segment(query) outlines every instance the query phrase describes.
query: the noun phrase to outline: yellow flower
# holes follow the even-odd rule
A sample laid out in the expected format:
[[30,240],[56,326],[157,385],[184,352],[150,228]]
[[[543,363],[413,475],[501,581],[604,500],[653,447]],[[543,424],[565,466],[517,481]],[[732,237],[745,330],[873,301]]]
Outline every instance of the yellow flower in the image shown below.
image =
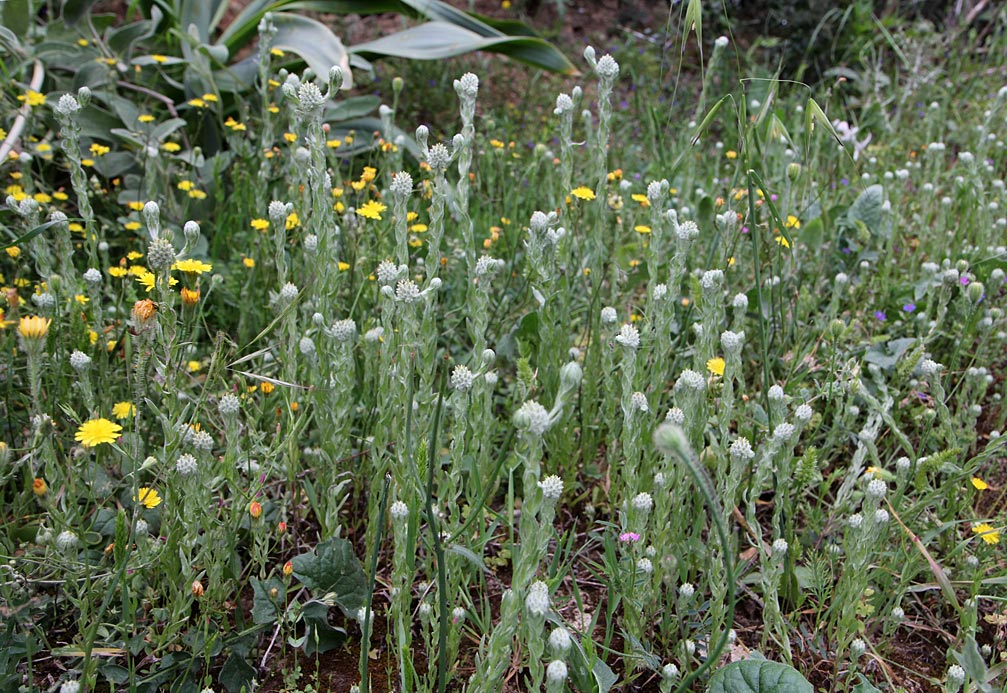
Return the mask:
[[736,151],[732,150],[729,150],[725,152],[725,156],[730,160],[732,160],[736,159],[738,155]]
[[369,183],[375,179],[377,171],[374,167],[365,166],[361,175],[360,180],[366,183]]
[[646,225],[638,225],[633,228],[637,233],[644,234],[648,234],[652,233],[651,227]]
[[136,221],[130,221],[124,224],[124,229],[131,231],[135,231],[140,230],[141,226],[140,222]]
[[180,292],[182,301],[185,306],[192,307],[198,303],[201,293],[200,288],[191,289],[183,287]]
[[33,195],[33,199],[37,202],[41,204],[46,204],[51,202],[52,197],[46,193],[42,192],[38,192]]
[[33,487],[33,493],[38,497],[43,497],[47,492],[48,488],[46,483],[44,479],[37,477],[33,479],[32,489]]
[[285,221],[285,230],[291,230],[300,226],[300,222],[299,217],[296,212],[291,212],[287,217]]
[[255,267],[255,259],[248,257],[244,257],[242,260],[243,265],[247,268],[251,269]]
[[723,358],[715,357],[716,358],[709,359],[706,364],[707,370],[712,374],[723,377],[725,369],[725,362]]
[[781,235],[775,237],[776,242],[783,247],[789,249],[791,246],[785,237]]
[[197,372],[201,369],[202,365],[200,361],[196,360],[191,360],[187,362],[187,369],[191,372]]
[[972,477],[971,482],[975,489],[982,491],[987,489],[989,485],[985,481],[978,477]]
[[202,99],[207,102],[217,102],[219,101],[218,97],[214,94],[210,93],[205,93],[202,95]]
[[348,263],[341,261],[337,263],[337,267],[338,271],[346,271],[350,269],[351,267],[352,266]]
[[85,447],[91,448],[101,444],[115,442],[123,427],[104,418],[98,418],[82,423],[75,434],[75,440],[79,442]]
[[228,127],[237,132],[246,131],[246,124],[237,121],[232,117],[228,117],[224,124]]
[[100,157],[110,152],[110,148],[106,146],[96,143],[91,143],[89,150],[92,155]]
[[650,203],[646,195],[637,193],[638,194],[632,194],[631,197],[632,200],[638,203],[643,207],[649,207]]
[[173,142],[166,142],[161,145],[161,148],[165,151],[171,153],[175,153],[181,150],[181,145],[177,143]]
[[178,190],[184,191],[188,191],[193,189],[194,185],[192,181],[186,180],[181,180],[176,186]]
[[44,339],[47,335],[51,323],[51,319],[38,316],[25,316],[20,318],[18,330],[19,334],[25,339],[38,340]]
[[505,147],[505,143],[499,140],[495,139],[490,139],[489,143],[492,147],[498,149],[502,149]]
[[356,210],[356,214],[362,217],[375,220],[382,220],[381,213],[387,209],[387,206],[375,200],[369,200]]
[[194,189],[189,191],[188,192],[188,197],[195,199],[206,199],[207,193],[203,191]]
[[788,228],[801,229],[801,223],[799,219],[793,215],[788,215],[787,220],[785,225],[787,229]]
[[261,231],[265,231],[269,228],[270,224],[268,220],[261,218],[255,218],[250,223],[251,228]]
[[128,260],[133,261],[137,260],[143,257],[143,253],[133,250],[128,252],[126,256]]
[[138,121],[142,123],[149,123],[155,121],[155,116],[148,114],[142,114],[138,116]]
[[110,276],[118,278],[122,278],[128,274],[128,272],[124,267],[112,266],[114,267],[109,267],[107,271]]
[[27,104],[30,107],[35,107],[44,105],[46,101],[46,96],[38,92],[29,89],[22,95],[18,95],[17,99],[22,102]]
[[271,55],[277,57],[284,57],[285,54],[283,50],[277,48],[273,48],[269,51]]
[[172,265],[171,269],[181,271],[188,274],[201,274],[212,270],[212,265],[198,260],[190,259],[177,261]]
[[282,135],[284,140],[289,143],[295,143],[298,138],[296,134],[290,132],[286,132]]
[[972,525],[972,530],[974,533],[979,535],[984,542],[990,545],[998,544],[1000,536],[998,531],[994,527],[987,523],[980,523]]
[[140,503],[148,509],[152,509],[161,504],[162,500],[158,493],[155,489],[147,487],[140,487],[138,490],[137,495],[133,497],[134,502]]
[[270,394],[274,391],[275,387],[272,382],[264,381],[259,386],[262,393],[266,394]]
[[151,59],[158,64],[162,64],[168,61],[168,57],[160,54],[152,54]]
[[75,294],[74,299],[78,304],[83,305],[87,304],[90,299],[86,296],[82,294]]
[[418,233],[422,233],[428,231],[428,225],[421,223],[413,224],[409,227],[410,231]]
[[580,186],[571,190],[570,194],[579,199],[588,201],[593,200],[596,198],[594,191],[585,186]]
[[135,406],[132,402],[126,401],[122,401],[115,404],[112,409],[112,412],[115,417],[121,420],[131,418],[136,412]]
[[196,108],[205,108],[207,104],[203,99],[199,98],[193,98],[188,101],[187,104]]

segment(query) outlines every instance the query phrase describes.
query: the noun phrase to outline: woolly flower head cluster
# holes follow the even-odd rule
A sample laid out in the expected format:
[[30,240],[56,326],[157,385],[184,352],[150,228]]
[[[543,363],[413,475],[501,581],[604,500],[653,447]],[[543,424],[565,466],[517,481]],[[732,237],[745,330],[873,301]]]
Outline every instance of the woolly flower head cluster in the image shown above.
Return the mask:
[[474,73],[465,73],[462,77],[454,81],[453,85],[457,93],[460,98],[473,100],[477,97],[479,85],[479,79]]
[[535,400],[530,400],[523,403],[514,416],[514,424],[520,429],[524,430],[533,435],[540,436],[544,434],[552,424],[552,419],[545,407]]
[[631,324],[627,323],[622,326],[619,335],[615,336],[615,341],[625,347],[632,349],[637,349],[640,345],[640,335],[638,329]]
[[548,587],[546,583],[542,581],[536,581],[530,586],[525,602],[526,608],[530,614],[537,616],[545,616],[549,609],[549,598]]
[[450,384],[452,388],[460,392],[467,392],[471,390],[475,379],[475,376],[467,366],[459,364],[454,368],[450,378]]
[[691,369],[685,369],[681,374],[674,387],[675,392],[685,389],[686,390],[702,391],[706,389],[706,381],[701,374]]

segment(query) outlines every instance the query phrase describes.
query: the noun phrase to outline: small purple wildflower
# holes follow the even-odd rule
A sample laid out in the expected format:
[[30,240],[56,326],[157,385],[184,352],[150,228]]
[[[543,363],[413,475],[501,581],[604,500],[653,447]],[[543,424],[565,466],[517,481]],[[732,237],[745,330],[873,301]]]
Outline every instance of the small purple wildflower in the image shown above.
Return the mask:
[[911,313],[916,310],[916,306],[913,302],[909,302],[903,305],[902,310],[907,313]]
[[963,286],[967,286],[970,284],[970,280],[968,276],[964,275],[963,274],[960,278],[960,284]]
[[874,312],[874,317],[879,321],[885,321],[886,319],[886,315],[883,311],[879,310]]
[[634,543],[640,540],[640,535],[636,533],[632,532],[626,532],[619,535],[619,541],[625,543]]

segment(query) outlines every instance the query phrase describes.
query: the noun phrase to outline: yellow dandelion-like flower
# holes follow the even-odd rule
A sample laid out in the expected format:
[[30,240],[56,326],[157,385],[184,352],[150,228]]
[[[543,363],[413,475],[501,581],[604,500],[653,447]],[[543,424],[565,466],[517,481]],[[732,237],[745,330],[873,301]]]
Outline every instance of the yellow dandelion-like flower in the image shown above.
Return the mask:
[[652,233],[651,227],[646,225],[636,225],[634,228],[635,231],[640,234],[648,234]]
[[187,368],[189,371],[194,373],[199,371],[202,367],[201,361],[196,360],[191,360],[187,362]]
[[643,207],[649,207],[650,203],[646,195],[637,193],[638,194],[632,194],[631,197],[632,200],[638,203]]
[[171,269],[183,272],[189,274],[201,274],[212,270],[212,265],[195,259],[178,260],[172,265]]
[[265,231],[269,228],[270,224],[268,220],[261,218],[255,218],[250,223],[251,228],[260,231]]
[[75,294],[74,299],[78,304],[83,305],[87,304],[90,300],[88,297],[82,294]]
[[291,132],[287,132],[283,134],[283,138],[286,142],[291,143],[295,143],[298,138],[296,134]]
[[730,160],[734,160],[736,159],[738,155],[736,151],[732,150],[727,150],[725,153],[726,158]]
[[108,274],[113,277],[120,278],[124,277],[128,274],[128,270],[122,267],[114,266],[108,268],[107,271]]
[[246,268],[251,269],[255,267],[255,259],[248,257],[242,258],[242,263]]
[[341,147],[343,143],[341,139],[331,139],[326,141],[326,147],[335,149]]
[[277,57],[284,57],[285,54],[284,51],[278,48],[273,48],[269,51],[271,55]]
[[80,443],[85,447],[90,448],[102,444],[115,442],[117,438],[122,430],[122,426],[104,418],[97,418],[82,423],[75,434],[75,440]]
[[233,117],[228,117],[224,124],[226,126],[236,132],[242,132],[248,130],[245,124],[235,120]]
[[112,409],[112,412],[115,417],[121,420],[130,418],[135,415],[136,409],[134,403],[127,401],[122,401],[115,404]]
[[789,249],[791,246],[789,242],[784,236],[780,235],[775,237],[776,242],[781,246]]
[[171,153],[176,153],[181,150],[181,145],[177,143],[173,142],[166,142],[161,145],[161,148],[165,151]]
[[141,226],[140,222],[136,221],[131,221],[124,224],[124,228],[129,231],[136,231],[140,230]]
[[982,491],[988,489],[988,485],[985,481],[978,477],[971,477],[971,483],[976,490]]
[[572,196],[582,200],[589,201],[594,200],[596,196],[593,190],[585,186],[580,186],[573,189],[570,193]]
[[153,115],[147,114],[142,114],[137,117],[139,122],[144,123],[149,123],[154,122],[155,118]]
[[718,376],[723,376],[725,371],[725,362],[723,358],[715,357],[716,358],[709,359],[706,364],[707,370],[712,374]]
[[428,229],[428,225],[421,223],[415,223],[417,224],[412,224],[409,228],[410,231],[418,233],[425,233]]
[[987,544],[992,545],[998,544],[1000,538],[999,531],[989,524],[987,523],[980,523],[972,525],[972,532],[976,534]]
[[298,214],[295,212],[291,212],[287,217],[285,221],[285,226],[286,230],[291,230],[296,228],[300,226],[300,222]]
[[785,226],[788,228],[801,229],[801,222],[796,216],[792,215],[788,215]]
[[137,492],[137,495],[133,497],[134,502],[140,503],[148,509],[152,509],[161,504],[162,500],[158,493],[155,489],[147,487],[140,487]]
[[337,263],[337,267],[338,271],[346,271],[350,269],[351,265],[348,263],[341,261]]
[[375,200],[369,200],[356,210],[356,214],[362,217],[374,220],[382,220],[381,213],[387,209],[387,206]]
[[91,143],[89,150],[91,154],[98,157],[103,156],[111,151],[110,147],[96,143]]
[[47,336],[52,320],[38,316],[25,316],[20,318],[18,332],[23,338],[33,340],[42,340]]
[[160,54],[152,54],[151,58],[155,63],[162,64],[168,62],[168,57],[164,55]]
[[31,107],[35,107],[44,105],[46,101],[46,96],[43,94],[29,89],[22,95],[18,95],[17,99]]

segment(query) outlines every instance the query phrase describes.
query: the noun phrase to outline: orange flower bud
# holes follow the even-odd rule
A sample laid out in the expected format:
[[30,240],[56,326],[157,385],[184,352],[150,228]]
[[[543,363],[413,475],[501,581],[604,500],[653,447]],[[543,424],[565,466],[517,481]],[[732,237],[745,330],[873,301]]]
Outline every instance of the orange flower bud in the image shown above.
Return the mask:
[[291,561],[287,561],[283,566],[282,571],[285,576],[290,576],[293,571],[293,566]]
[[257,519],[261,517],[263,510],[262,505],[256,501],[252,501],[248,507],[248,511],[250,515],[253,519]]
[[48,489],[45,480],[41,478],[35,478],[33,482],[32,487],[33,492],[36,496],[41,497],[46,494]]
[[183,287],[180,292],[182,301],[184,305],[190,307],[196,305],[200,298],[201,293],[199,288],[194,289],[190,289]]
[[139,327],[154,317],[157,307],[155,303],[149,299],[143,299],[135,302],[132,311],[132,317]]
[[191,589],[194,598],[198,599],[203,596],[205,590],[202,584],[199,580],[195,580],[192,584]]

